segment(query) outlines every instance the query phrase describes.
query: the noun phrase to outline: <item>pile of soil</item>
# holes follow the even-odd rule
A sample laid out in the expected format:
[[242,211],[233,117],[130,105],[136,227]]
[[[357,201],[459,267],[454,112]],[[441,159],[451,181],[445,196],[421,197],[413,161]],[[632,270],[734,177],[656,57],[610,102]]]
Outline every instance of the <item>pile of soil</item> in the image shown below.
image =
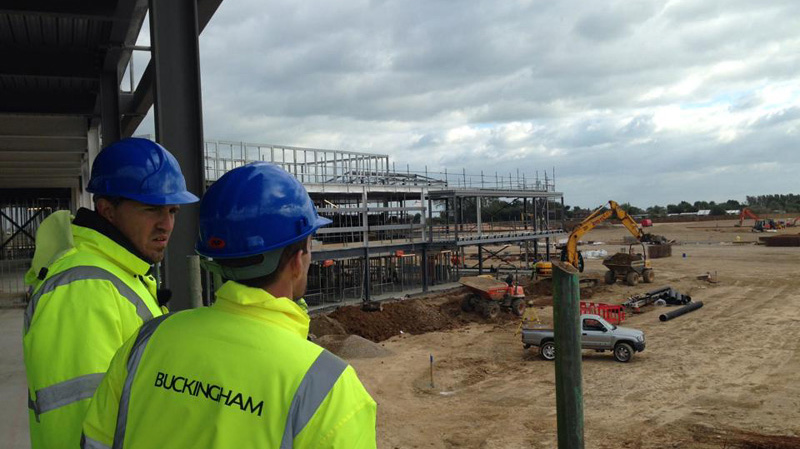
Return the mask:
[[[368,312],[361,310],[360,306],[350,306],[342,307],[329,314],[329,319],[335,320],[344,328],[346,333],[358,335],[374,342],[379,342],[401,333],[420,334],[437,331],[455,329],[474,322],[484,323],[489,322],[477,313],[461,311],[460,306],[462,300],[467,293],[460,291],[445,296],[437,300],[426,298],[407,300],[383,304],[383,311]],[[519,318],[507,312],[503,312],[491,322],[511,321]]]
[[417,334],[455,328],[460,324],[457,320],[441,311],[439,307],[415,299],[411,300],[384,304],[382,311],[368,312],[361,310],[359,306],[352,306],[342,307],[331,313],[330,317],[339,322],[346,329],[347,333],[359,335],[374,342],[380,342],[403,332]]
[[347,334],[346,329],[337,321],[326,315],[316,315],[311,318],[309,333],[315,336],[320,337],[328,335],[342,335]]
[[393,353],[380,345],[356,335],[326,335],[316,340],[315,342],[338,356],[347,359],[369,358],[384,357]]

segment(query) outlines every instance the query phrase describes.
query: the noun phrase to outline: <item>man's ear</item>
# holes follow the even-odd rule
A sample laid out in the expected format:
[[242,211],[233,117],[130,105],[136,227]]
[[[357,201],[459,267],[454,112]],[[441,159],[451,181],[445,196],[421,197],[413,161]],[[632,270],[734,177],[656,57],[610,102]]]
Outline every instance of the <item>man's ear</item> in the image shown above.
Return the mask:
[[301,273],[303,265],[302,259],[303,255],[303,251],[297,251],[292,257],[290,261],[290,266],[293,277],[297,277]]
[[115,207],[111,202],[104,198],[101,198],[96,201],[95,208],[97,213],[108,221],[113,223],[114,218],[115,214]]

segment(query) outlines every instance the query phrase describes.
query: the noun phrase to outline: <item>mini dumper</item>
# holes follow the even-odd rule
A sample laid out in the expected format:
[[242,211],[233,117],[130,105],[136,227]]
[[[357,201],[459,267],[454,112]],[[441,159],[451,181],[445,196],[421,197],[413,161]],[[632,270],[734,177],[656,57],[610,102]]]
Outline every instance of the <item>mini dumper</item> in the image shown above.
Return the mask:
[[509,275],[505,282],[495,279],[490,275],[470,276],[460,278],[459,282],[470,290],[471,294],[464,298],[461,304],[461,309],[466,312],[476,311],[481,313],[486,318],[494,318],[500,313],[501,309],[505,309],[517,316],[522,316],[526,307],[524,288],[516,283],[513,276]]

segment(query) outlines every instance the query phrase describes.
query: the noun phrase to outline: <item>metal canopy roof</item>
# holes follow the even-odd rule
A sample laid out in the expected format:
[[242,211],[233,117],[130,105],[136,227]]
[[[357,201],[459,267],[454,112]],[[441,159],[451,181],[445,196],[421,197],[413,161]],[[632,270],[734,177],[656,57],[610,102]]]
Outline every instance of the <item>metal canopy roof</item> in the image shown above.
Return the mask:
[[[87,169],[90,127],[97,128],[103,114],[109,115],[108,110],[102,110],[101,86],[112,84],[117,100],[121,137],[132,135],[153,104],[154,72],[151,60],[133,93],[119,92],[119,82],[125,71],[148,9],[148,0],[4,0],[0,5],[0,188],[49,187],[78,187]],[[198,30],[204,28],[220,4],[222,0],[197,0]]]
[[100,115],[100,83],[104,72],[109,72],[121,78],[147,11],[147,0],[55,0],[51,1],[7,0],[0,5],[0,187],[78,187],[88,147],[88,129]]
[[122,76],[147,11],[147,0],[56,0],[50,1],[10,0],[0,5],[0,41],[3,56],[0,60],[0,112],[10,113],[58,114],[91,116],[99,114],[100,80],[103,72],[116,72],[118,78]]

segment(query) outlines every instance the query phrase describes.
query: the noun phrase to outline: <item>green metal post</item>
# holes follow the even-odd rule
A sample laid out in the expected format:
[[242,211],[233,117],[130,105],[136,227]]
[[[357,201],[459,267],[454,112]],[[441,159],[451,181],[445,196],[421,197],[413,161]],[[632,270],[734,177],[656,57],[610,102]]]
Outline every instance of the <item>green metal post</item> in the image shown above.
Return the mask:
[[584,449],[584,420],[583,413],[580,316],[580,296],[578,270],[571,265],[557,260],[553,265],[554,311],[554,325],[556,353],[555,365],[558,449]]

